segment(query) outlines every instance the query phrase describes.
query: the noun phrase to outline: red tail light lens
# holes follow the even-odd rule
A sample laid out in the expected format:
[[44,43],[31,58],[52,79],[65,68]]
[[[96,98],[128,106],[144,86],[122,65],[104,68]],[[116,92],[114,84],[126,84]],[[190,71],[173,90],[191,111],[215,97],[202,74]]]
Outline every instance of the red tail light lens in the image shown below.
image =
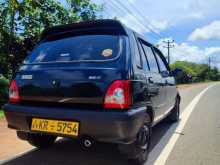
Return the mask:
[[117,80],[112,83],[108,89],[106,95],[105,94],[104,107],[107,108],[116,108],[125,109],[130,107],[131,103],[131,96],[130,81],[126,80]]
[[12,80],[9,88],[9,102],[12,103],[18,103],[20,101],[19,92],[17,84],[15,80]]

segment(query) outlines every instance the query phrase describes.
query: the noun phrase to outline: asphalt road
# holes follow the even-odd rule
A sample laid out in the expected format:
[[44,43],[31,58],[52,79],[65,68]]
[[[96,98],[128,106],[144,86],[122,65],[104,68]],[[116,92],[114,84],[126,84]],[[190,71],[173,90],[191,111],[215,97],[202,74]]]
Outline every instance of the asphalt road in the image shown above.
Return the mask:
[[[187,88],[181,89],[180,92],[182,98],[181,107],[181,121],[175,124],[171,124],[165,121],[153,128],[153,133],[151,149],[148,162],[144,165],[149,165],[153,164],[158,165],[180,165],[184,164],[195,165],[220,165],[220,87],[220,83],[213,86],[213,84],[199,85]],[[83,151],[80,147],[77,142],[66,139],[61,139],[52,148],[44,150],[38,150],[36,149],[20,156],[3,163],[5,165],[22,165],[26,164],[37,165],[75,165],[127,165],[130,163],[121,157],[115,145],[107,144],[97,144],[93,150],[89,151]]]

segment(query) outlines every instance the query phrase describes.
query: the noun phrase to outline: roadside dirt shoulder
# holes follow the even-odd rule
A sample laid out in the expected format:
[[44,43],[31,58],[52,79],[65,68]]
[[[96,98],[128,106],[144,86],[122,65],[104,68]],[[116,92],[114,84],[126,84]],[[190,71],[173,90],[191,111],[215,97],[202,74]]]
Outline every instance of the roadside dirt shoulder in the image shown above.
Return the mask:
[[187,84],[177,85],[177,88],[181,90],[181,89],[190,88],[198,87],[207,86],[208,84],[212,84],[214,82],[210,82],[208,83],[201,83]]
[[1,118],[0,121],[0,160],[3,160],[22,152],[26,151],[25,150],[33,148],[33,147],[26,142],[24,141],[19,140],[16,136],[16,132],[13,130],[7,128],[7,124],[5,118]]

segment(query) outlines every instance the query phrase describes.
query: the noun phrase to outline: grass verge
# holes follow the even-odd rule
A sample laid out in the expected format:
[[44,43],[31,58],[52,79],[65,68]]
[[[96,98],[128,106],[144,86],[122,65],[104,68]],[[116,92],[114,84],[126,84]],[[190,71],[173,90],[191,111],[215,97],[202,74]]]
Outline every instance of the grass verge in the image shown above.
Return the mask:
[[1,109],[0,111],[0,118],[3,118],[4,117],[4,113]]

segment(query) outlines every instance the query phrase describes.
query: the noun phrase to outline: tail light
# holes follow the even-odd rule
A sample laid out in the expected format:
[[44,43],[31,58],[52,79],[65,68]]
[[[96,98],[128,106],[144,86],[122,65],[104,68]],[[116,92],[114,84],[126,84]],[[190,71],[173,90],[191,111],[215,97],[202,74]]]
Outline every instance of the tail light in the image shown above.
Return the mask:
[[130,107],[131,103],[131,96],[130,81],[126,80],[117,80],[112,83],[108,89],[106,95],[105,94],[104,107],[107,108],[116,108],[125,109]]
[[17,84],[15,80],[12,80],[10,84],[9,91],[9,102],[12,103],[18,103],[20,101],[19,90]]

